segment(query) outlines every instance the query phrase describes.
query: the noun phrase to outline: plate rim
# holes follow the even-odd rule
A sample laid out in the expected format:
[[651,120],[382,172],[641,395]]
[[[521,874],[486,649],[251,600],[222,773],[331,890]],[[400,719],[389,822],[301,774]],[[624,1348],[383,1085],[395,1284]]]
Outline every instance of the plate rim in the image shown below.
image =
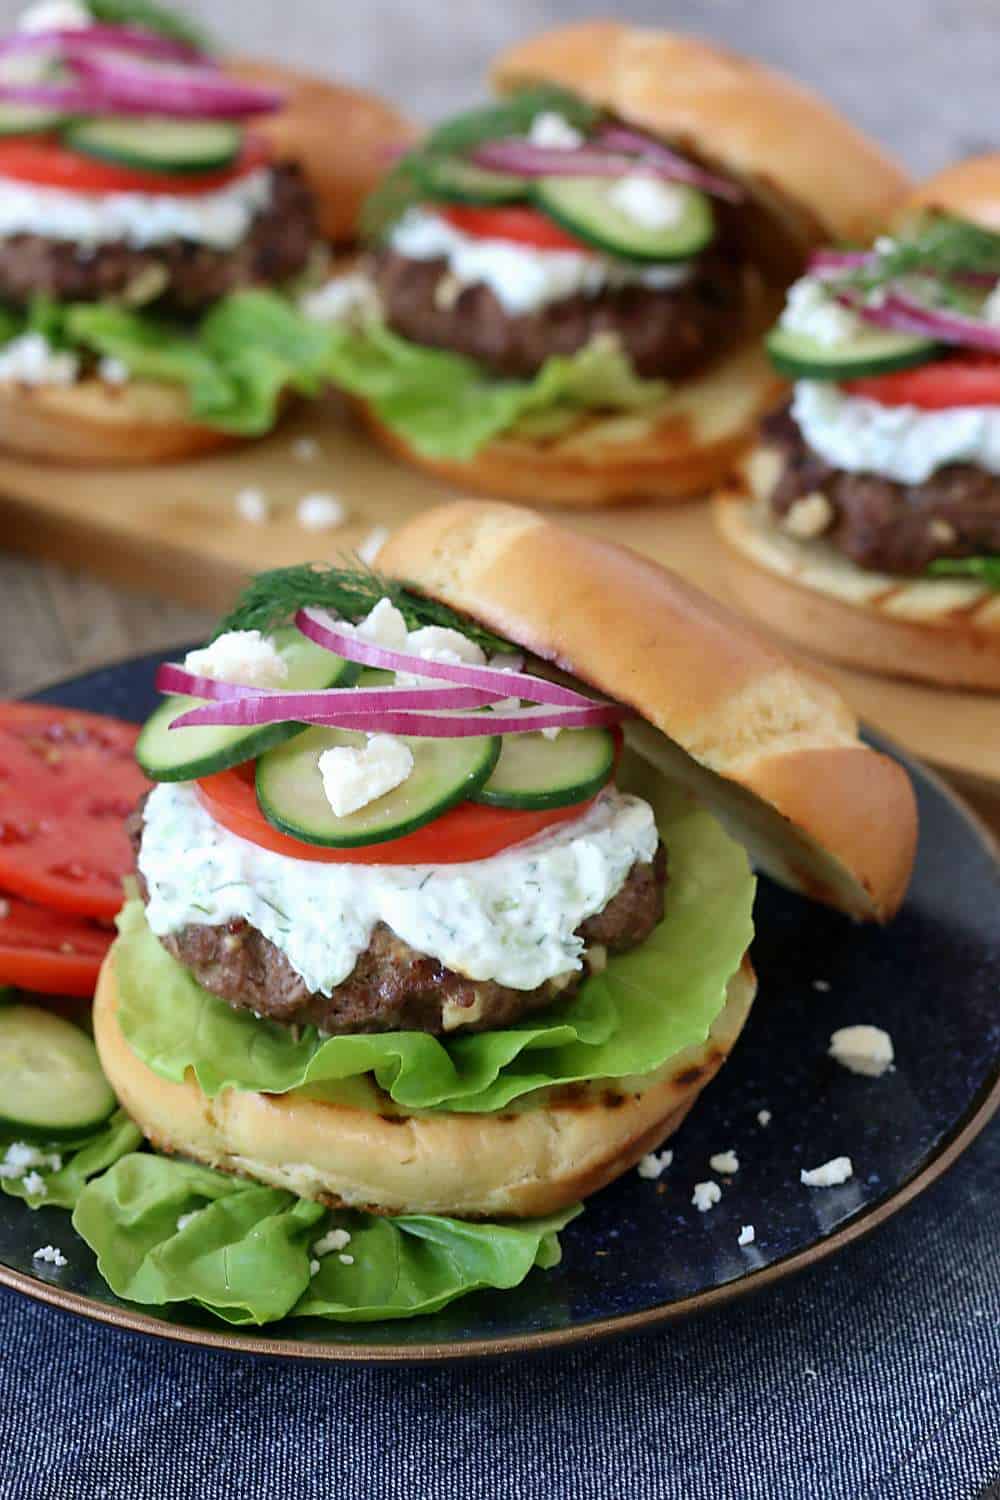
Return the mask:
[[[0,1262],[0,1285],[65,1312],[121,1330],[184,1345],[261,1357],[350,1365],[443,1365],[469,1360],[551,1352],[648,1330],[727,1304],[815,1266],[868,1235],[905,1208],[944,1175],[1000,1111],[1000,1056],[996,1057],[990,1077],[954,1130],[907,1182],[818,1241],[767,1266],[680,1299],[630,1313],[592,1319],[563,1328],[457,1342],[371,1345],[300,1340],[187,1326],[160,1319],[137,1308],[107,1304],[48,1283]],[[879,729],[873,736],[909,769],[914,767],[960,816],[1000,873],[1000,840],[975,810],[931,766],[905,751]],[[78,682],[81,677],[126,666],[159,654],[155,650],[88,667],[31,690],[28,700]]]

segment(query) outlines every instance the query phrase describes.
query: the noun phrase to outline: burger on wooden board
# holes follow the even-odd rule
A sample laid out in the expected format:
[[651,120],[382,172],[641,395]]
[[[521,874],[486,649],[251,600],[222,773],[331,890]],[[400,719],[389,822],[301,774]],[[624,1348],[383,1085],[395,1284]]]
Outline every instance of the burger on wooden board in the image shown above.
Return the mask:
[[790,79],[751,60],[696,38],[597,20],[559,29],[512,47],[492,67],[499,101],[445,122],[405,156],[369,201],[364,216],[372,251],[367,277],[331,287],[325,312],[342,330],[333,373],[380,441],[403,458],[470,490],[549,503],[595,505],[641,498],[677,499],[705,489],[725,471],[779,386],[758,345],[780,293],[814,247],[832,238],[869,236],[908,186],[901,170],[827,104]]
[[1000,154],[966,160],[922,184],[903,205],[892,231],[860,250],[818,252],[798,283],[766,344],[778,369],[795,382],[791,401],[764,421],[737,485],[718,497],[715,510],[720,531],[733,550],[731,575],[738,602],[795,644],[848,665],[947,687],[1000,691]]

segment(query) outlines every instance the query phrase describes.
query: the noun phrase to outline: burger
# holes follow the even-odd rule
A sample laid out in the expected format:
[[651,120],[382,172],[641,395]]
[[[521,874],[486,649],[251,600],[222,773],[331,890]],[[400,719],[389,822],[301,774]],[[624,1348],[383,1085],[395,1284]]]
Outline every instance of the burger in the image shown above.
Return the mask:
[[269,431],[291,394],[316,395],[324,386],[324,341],[297,306],[297,297],[326,273],[325,235],[340,242],[352,237],[358,197],[377,177],[386,140],[406,139],[406,128],[392,111],[351,91],[256,64],[222,70],[203,39],[179,17],[159,6],[104,0],[43,0],[24,13],[18,30],[0,42],[0,443],[15,451],[56,461],[109,463],[148,462],[190,455]]
[[900,171],[828,106],[788,79],[749,60],[690,37],[597,20],[546,33],[501,55],[492,71],[500,101],[443,123],[402,158],[367,203],[362,222],[371,248],[366,271],[331,287],[314,308],[339,328],[331,371],[377,438],[399,456],[461,487],[508,498],[587,505],[646,498],[675,499],[701,491],[725,472],[777,387],[756,340],[776,311],[775,296],[801,268],[809,249],[832,237],[868,235],[907,185]]
[[793,288],[766,345],[777,368],[796,382],[790,402],[763,420],[755,448],[714,507],[718,528],[733,551],[731,578],[738,601],[790,641],[822,656],[871,671],[943,686],[996,692],[1000,685],[1000,155],[968,159],[924,183],[905,203],[890,230],[867,248],[819,252]]
[[[749,951],[754,884],[743,843],[782,881],[861,920],[887,920],[900,904],[914,855],[915,811],[909,780],[894,762],[859,743],[852,715],[830,687],[792,667],[750,630],[654,563],[506,505],[461,501],[421,514],[385,544],[375,572],[338,567],[286,569],[258,577],[209,646],[159,670],[165,698],[141,733],[136,754],[155,784],[133,821],[138,883],[99,981],[93,1023],[103,1069],[125,1109],[159,1154],[125,1159],[74,1221],[114,1267],[114,1224],[149,1245],[173,1235],[183,1200],[150,1166],[167,1158],[215,1169],[194,1178],[204,1207],[230,1173],[340,1211],[412,1225],[428,1238],[475,1221],[486,1239],[557,1222],[674,1132],[736,1043],[755,994]],[[199,1295],[177,1239],[156,1263],[171,1268],[172,1296]]]

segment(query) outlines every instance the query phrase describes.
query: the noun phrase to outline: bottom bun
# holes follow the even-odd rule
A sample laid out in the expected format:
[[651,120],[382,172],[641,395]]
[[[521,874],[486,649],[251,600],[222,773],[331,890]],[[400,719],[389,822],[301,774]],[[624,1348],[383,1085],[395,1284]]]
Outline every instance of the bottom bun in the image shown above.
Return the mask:
[[727,474],[743,450],[759,417],[774,403],[783,388],[758,344],[752,340],[702,375],[676,382],[661,403],[648,412],[591,415],[557,437],[535,439],[513,435],[493,439],[468,461],[440,459],[421,454],[379,418],[368,404],[356,399],[351,403],[371,432],[389,451],[411,464],[469,492],[542,504],[589,507],[643,500],[682,500],[707,491]]
[[295,1094],[279,1095],[226,1090],[210,1100],[189,1074],[183,1085],[163,1080],[131,1051],[117,1023],[118,992],[112,953],[102,969],[94,1005],[94,1030],[102,1066],[122,1105],[154,1146],[327,1203],[387,1214],[435,1213],[467,1218],[546,1215],[582,1199],[616,1178],[673,1132],[733,1048],[755,998],[756,982],[748,957],[730,983],[727,1001],[704,1044],[678,1053],[662,1070],[642,1078],[567,1086],[494,1114],[431,1113],[404,1115],[373,1085],[350,1089],[350,1103]]
[[787,534],[775,523],[768,504],[775,463],[773,452],[763,448],[752,454],[744,487],[716,496],[713,509],[717,529],[732,551],[726,570],[733,603],[793,644],[830,660],[876,673],[948,687],[984,691],[1000,691],[1000,596],[980,582],[960,578],[914,579],[863,570],[823,538],[804,542]]
[[30,386],[15,382],[0,382],[0,447],[29,457],[71,464],[144,464],[189,457],[231,446],[242,439],[189,421],[187,394],[178,386],[132,379],[118,386],[92,377],[67,386],[51,385]]

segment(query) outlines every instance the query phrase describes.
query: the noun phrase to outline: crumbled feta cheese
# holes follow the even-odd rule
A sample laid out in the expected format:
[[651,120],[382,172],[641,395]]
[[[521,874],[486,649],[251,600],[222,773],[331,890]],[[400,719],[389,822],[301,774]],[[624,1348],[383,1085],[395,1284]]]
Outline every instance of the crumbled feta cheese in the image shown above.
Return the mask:
[[739,1171],[739,1160],[734,1150],[730,1149],[723,1152],[712,1155],[709,1160],[710,1170],[723,1175],[732,1175]]
[[309,1261],[309,1272],[311,1278],[316,1276],[321,1269],[321,1264],[319,1260],[314,1258]]
[[738,1237],[738,1245],[741,1247],[749,1246],[755,1242],[755,1227],[752,1225],[745,1225],[741,1227]]
[[830,982],[822,979],[815,979],[812,983],[814,988],[817,992],[824,993],[830,992],[831,988]]
[[238,492],[235,499],[235,507],[241,518],[253,524],[261,524],[267,521],[270,515],[270,504],[263,491],[257,488],[247,487]]
[[22,32],[35,33],[57,30],[81,30],[93,25],[93,17],[87,7],[76,0],[41,0],[29,8],[18,18],[17,29]]
[[499,700],[490,705],[491,711],[503,714],[507,714],[519,711],[521,707],[521,699],[517,697],[512,697]]
[[373,565],[381,549],[387,540],[390,532],[387,527],[381,525],[373,528],[359,545],[357,549],[357,554],[362,563],[369,567]]
[[299,501],[296,508],[297,520],[302,528],[311,531],[323,531],[337,528],[345,522],[349,514],[342,501],[327,493],[318,492],[305,495]]
[[357,313],[361,314],[378,304],[373,285],[369,277],[361,271],[334,277],[321,286],[303,294],[298,306],[308,319],[323,323],[332,323],[345,320]]
[[182,1215],[177,1219],[175,1228],[177,1233],[180,1233],[198,1216],[199,1210],[194,1210],[190,1212]]
[[638,1175],[643,1179],[652,1180],[658,1179],[662,1174],[672,1164],[674,1152],[668,1149],[660,1152],[647,1154],[640,1159],[637,1168]]
[[333,1252],[344,1250],[351,1240],[351,1235],[348,1231],[338,1228],[334,1228],[315,1242],[312,1246],[312,1255],[321,1258]]
[[350,1254],[343,1254],[343,1253],[338,1256],[340,1262],[345,1265],[352,1265],[356,1262],[354,1256]]
[[800,1180],[802,1184],[812,1187],[828,1187],[840,1185],[853,1176],[853,1165],[850,1157],[842,1156],[834,1158],[814,1169],[801,1169]]
[[512,652],[498,652],[489,658],[487,663],[492,669],[505,672],[519,672],[523,670],[524,664],[524,658],[520,653]]
[[858,1024],[838,1029],[831,1035],[829,1053],[836,1061],[853,1073],[873,1077],[880,1077],[893,1066],[894,1050],[891,1036],[882,1028],[867,1024]]
[[566,120],[564,116],[555,111],[542,111],[532,122],[528,138],[533,145],[550,149],[576,149],[583,144],[584,136]]
[[676,225],[683,214],[685,198],[683,192],[676,186],[662,181],[647,173],[637,171],[628,174],[619,179],[608,193],[608,201],[623,214],[642,229],[657,231]]
[[0,1163],[0,1179],[11,1180],[23,1177],[27,1171],[37,1168],[59,1171],[62,1166],[62,1156],[56,1153],[48,1154],[25,1142],[14,1142],[8,1146]]
[[757,1120],[760,1126],[766,1127],[771,1123],[772,1117],[772,1112],[768,1109],[764,1108],[757,1112]]
[[455,629],[437,626],[423,626],[409,633],[408,651],[428,660],[444,660],[442,653],[448,653],[460,662],[475,665],[484,665],[486,661],[485,654],[477,644]]
[[42,334],[34,332],[23,334],[0,347],[0,379],[32,386],[46,385],[67,386],[74,384],[79,374],[79,359],[74,353],[56,351]]
[[99,378],[106,383],[113,385],[122,385],[128,382],[130,372],[128,366],[121,359],[111,356],[104,356],[98,362],[97,371]]
[[371,610],[368,615],[353,628],[353,632],[365,640],[389,649],[406,651],[408,643],[408,630],[403,615],[388,597],[382,597]]
[[224,682],[264,688],[277,688],[287,680],[288,664],[275,647],[272,640],[256,629],[225,632],[208,646],[187,653],[183,666],[190,672]]
[[695,1184],[691,1203],[702,1213],[706,1212],[719,1202],[722,1196],[720,1187],[717,1182],[709,1180]]
[[305,435],[294,440],[291,446],[292,455],[297,461],[305,463],[313,462],[320,454],[320,446],[316,439]]
[[45,1179],[36,1170],[32,1170],[23,1177],[22,1181],[22,1185],[24,1189],[29,1196],[39,1196],[45,1192]]
[[787,331],[808,338],[825,347],[831,347],[856,337],[863,325],[858,315],[835,300],[828,285],[819,277],[805,276],[791,285],[788,290],[786,304],[780,318],[780,326]]
[[561,726],[551,726],[543,728],[540,732],[544,739],[552,741],[556,739],[562,732]]
[[322,752],[318,764],[326,797],[336,816],[344,817],[377,800],[406,781],[414,767],[413,753],[404,741],[392,735],[376,734],[370,736],[365,747],[338,746]]
[[46,1245],[33,1252],[33,1259],[50,1264],[57,1268],[64,1268],[69,1262],[59,1249],[51,1245]]

